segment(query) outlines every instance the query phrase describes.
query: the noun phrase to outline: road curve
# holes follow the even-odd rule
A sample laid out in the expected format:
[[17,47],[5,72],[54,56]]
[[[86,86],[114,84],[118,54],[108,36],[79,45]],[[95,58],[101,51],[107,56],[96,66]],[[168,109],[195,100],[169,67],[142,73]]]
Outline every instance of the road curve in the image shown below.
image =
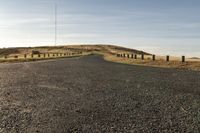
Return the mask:
[[105,61],[98,55],[89,56],[67,59],[63,59],[35,62],[4,64],[0,64],[0,132],[6,133],[25,132],[33,133],[38,132],[52,133],[75,132],[166,132],[200,132],[200,72],[172,69],[158,68],[128,65],[113,63]]

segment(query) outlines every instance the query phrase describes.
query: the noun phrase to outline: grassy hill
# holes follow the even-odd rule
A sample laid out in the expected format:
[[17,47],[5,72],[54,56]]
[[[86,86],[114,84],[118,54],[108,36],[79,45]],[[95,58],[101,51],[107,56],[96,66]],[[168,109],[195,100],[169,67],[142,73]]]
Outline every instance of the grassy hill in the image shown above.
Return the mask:
[[141,51],[133,49],[117,46],[111,45],[66,45],[64,46],[50,46],[36,47],[12,48],[6,48],[0,49],[0,56],[10,56],[26,54],[30,54],[34,51],[38,51],[40,53],[57,53],[74,52],[80,51],[85,52],[97,52],[113,54],[120,53],[126,53],[143,54],[148,55],[150,54],[142,51]]

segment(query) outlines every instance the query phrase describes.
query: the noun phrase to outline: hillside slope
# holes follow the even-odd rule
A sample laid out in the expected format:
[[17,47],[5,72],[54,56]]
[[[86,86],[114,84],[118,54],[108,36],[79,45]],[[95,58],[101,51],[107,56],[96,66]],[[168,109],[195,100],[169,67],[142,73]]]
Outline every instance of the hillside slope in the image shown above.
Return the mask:
[[62,53],[67,52],[75,52],[79,51],[86,52],[100,52],[113,54],[118,53],[127,53],[144,54],[148,55],[150,54],[142,51],[141,51],[133,49],[123,47],[119,46],[111,45],[67,45],[63,46],[50,46],[36,47],[12,48],[8,48],[0,49],[0,56],[8,56],[24,54],[29,54],[33,52],[31,51],[37,51],[41,53],[54,53],[58,52]]

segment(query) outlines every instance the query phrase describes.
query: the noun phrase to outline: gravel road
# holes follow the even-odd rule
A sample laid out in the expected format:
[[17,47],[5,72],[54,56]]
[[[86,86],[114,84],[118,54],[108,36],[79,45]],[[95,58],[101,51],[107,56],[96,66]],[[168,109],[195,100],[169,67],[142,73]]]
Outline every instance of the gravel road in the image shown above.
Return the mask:
[[77,132],[168,132],[200,132],[200,72],[173,69],[157,68],[141,66],[135,66],[113,63],[104,61],[101,56],[94,55],[83,57],[24,63],[0,64],[0,133],[33,133],[54,133]]

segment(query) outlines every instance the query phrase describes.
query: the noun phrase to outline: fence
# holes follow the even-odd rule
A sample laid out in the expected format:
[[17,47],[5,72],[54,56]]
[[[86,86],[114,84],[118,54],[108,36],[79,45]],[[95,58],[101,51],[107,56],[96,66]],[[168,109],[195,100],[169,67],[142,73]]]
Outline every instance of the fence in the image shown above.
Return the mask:
[[77,56],[82,54],[82,52],[75,52],[71,53],[47,53],[33,54],[16,55],[12,56],[4,56],[0,59],[10,60],[8,59],[41,59],[52,58],[67,57],[72,56],[76,56],[77,54]]
[[[117,54],[117,57],[126,58],[139,59],[138,57],[138,54]],[[148,57],[151,56],[151,60],[154,61],[156,61],[156,55],[148,55]],[[186,60],[185,56],[182,56],[180,59],[181,62],[186,62]],[[140,57],[141,60],[145,60],[145,55],[143,54],[139,54],[141,58]],[[167,55],[165,60],[167,61],[165,62],[169,62],[170,61],[170,57],[171,56]]]

